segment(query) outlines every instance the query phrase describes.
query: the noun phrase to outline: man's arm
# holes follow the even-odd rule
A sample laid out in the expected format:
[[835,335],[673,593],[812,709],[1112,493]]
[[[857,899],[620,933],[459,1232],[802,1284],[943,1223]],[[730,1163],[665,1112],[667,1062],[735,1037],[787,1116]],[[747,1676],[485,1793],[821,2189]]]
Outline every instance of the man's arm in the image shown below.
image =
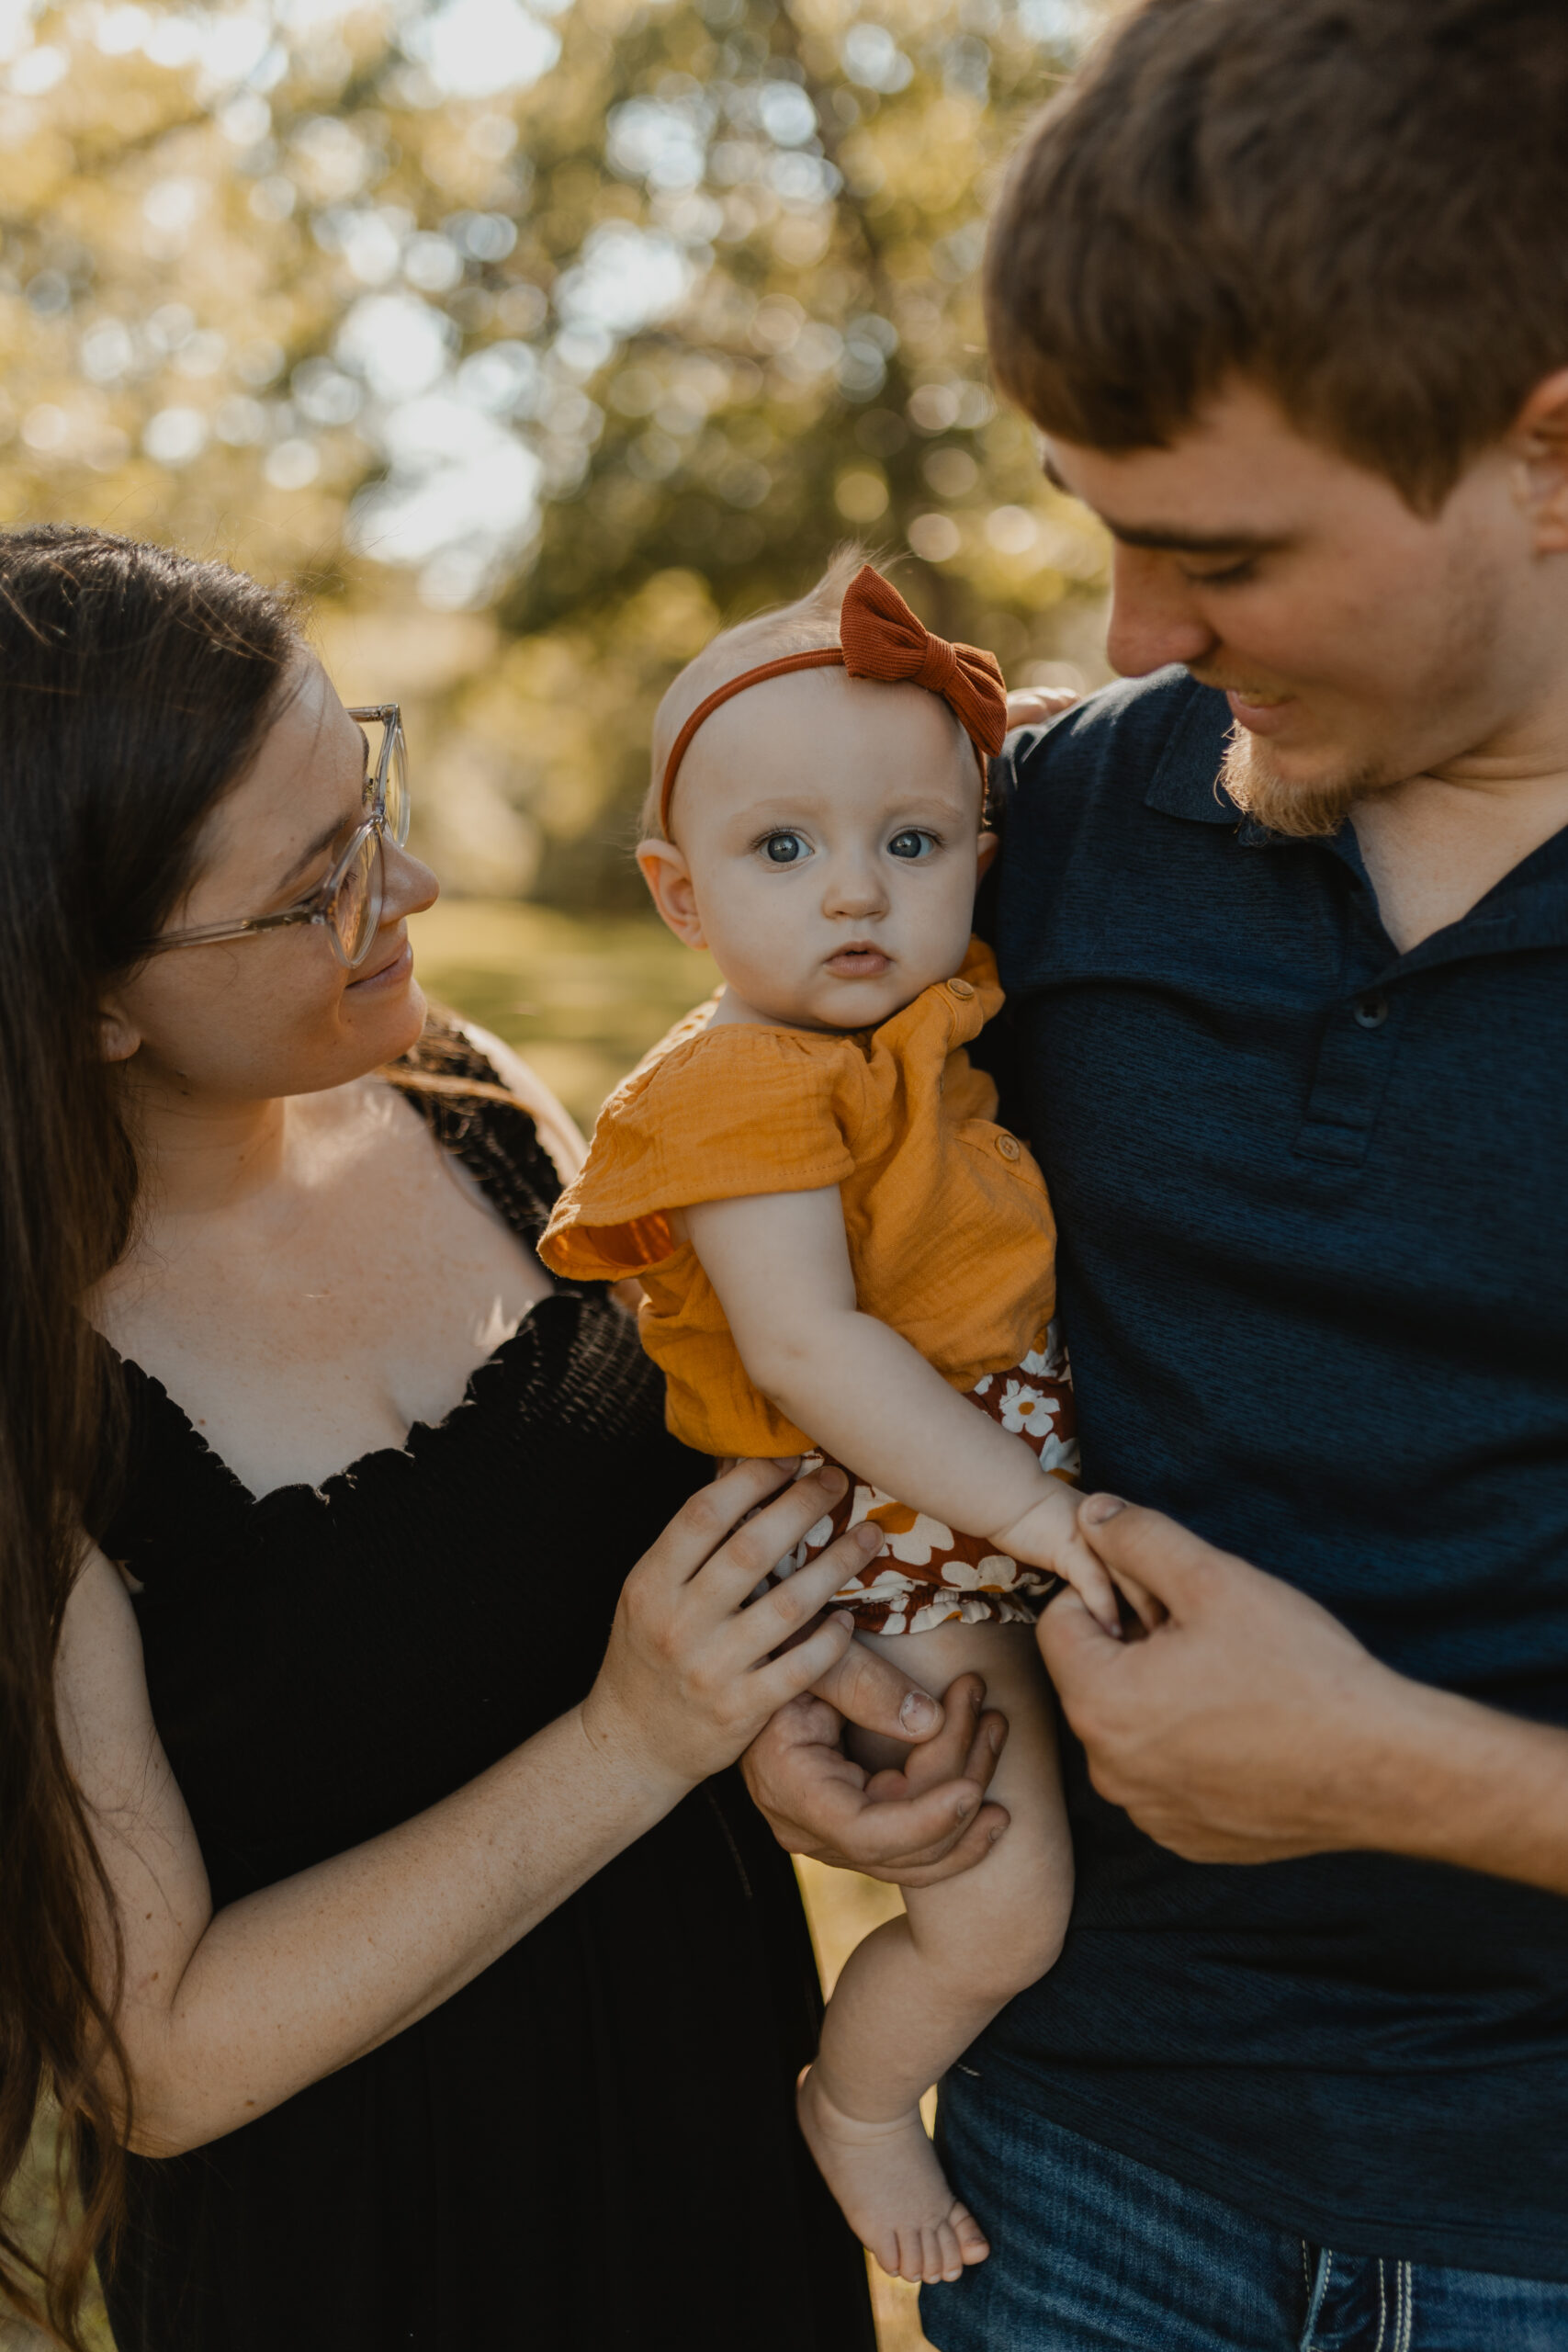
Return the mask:
[[1410,1680],[1377,1662],[1333,1616],[1289,1585],[1216,1548],[1162,1515],[1097,1495],[1081,1506],[1083,1528],[1114,1576],[1151,1593],[1167,1614],[1145,1641],[1111,1642],[1071,1592],[1062,1595],[1041,1618],[1040,1646],[1099,1791],[1157,1842],[1193,1860],[1240,1863],[1349,1849],[1380,1850],[1454,1864],[1568,1894],[1568,1734]]

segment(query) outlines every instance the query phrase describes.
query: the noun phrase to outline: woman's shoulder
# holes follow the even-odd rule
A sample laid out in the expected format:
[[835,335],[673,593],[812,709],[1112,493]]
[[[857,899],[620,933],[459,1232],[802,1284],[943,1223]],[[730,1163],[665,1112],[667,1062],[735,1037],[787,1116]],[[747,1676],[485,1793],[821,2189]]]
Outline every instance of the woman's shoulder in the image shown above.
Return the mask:
[[574,1121],[514,1049],[477,1025],[444,1012],[432,1014],[416,1046],[379,1075],[422,1116],[434,1139],[467,1167],[516,1230],[533,1246],[563,1187],[579,1172],[587,1148]]

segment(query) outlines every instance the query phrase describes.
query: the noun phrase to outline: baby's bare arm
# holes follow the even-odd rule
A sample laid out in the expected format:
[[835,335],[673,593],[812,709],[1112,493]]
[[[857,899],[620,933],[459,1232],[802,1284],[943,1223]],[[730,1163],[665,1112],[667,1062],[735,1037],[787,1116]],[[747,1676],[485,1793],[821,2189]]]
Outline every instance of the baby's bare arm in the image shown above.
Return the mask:
[[1077,1530],[1075,1495],[1041,1469],[1029,1446],[967,1404],[899,1333],[858,1309],[839,1190],[828,1188],[694,1204],[683,1212],[684,1227],[723,1307],[750,1380],[801,1430],[890,1495],[961,1530],[990,1537],[1013,1555],[1067,1577],[1109,1631],[1117,1629],[1118,1614],[1110,1580]]

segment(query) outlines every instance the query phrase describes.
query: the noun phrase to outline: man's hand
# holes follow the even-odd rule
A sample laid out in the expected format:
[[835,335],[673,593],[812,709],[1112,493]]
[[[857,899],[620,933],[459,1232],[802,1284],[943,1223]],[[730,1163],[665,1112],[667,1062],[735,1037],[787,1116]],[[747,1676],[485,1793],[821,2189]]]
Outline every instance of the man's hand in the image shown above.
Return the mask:
[[[1002,1716],[984,1710],[985,1686],[973,1673],[949,1686],[940,1731],[915,1747],[903,1769],[867,1775],[840,1748],[843,1716],[815,1691],[777,1713],[741,1759],[750,1793],[785,1849],[900,1884],[919,1886],[959,1874],[981,1860],[1007,1826],[1007,1812],[983,1799],[1007,1736]],[[878,1690],[868,1725],[909,1739],[911,1729],[886,1702],[890,1692],[908,1687],[898,1682]]]
[[1568,1736],[1406,1679],[1377,1662],[1333,1616],[1289,1585],[1214,1547],[1162,1515],[1096,1495],[1080,1507],[1083,1530],[1117,1580],[1154,1599],[1145,1640],[1111,1641],[1071,1591],[1053,1601],[1039,1622],[1039,1645],[1099,1791],[1156,1841],[1191,1860],[1236,1864],[1363,1848],[1448,1860],[1568,1893]]
[[1019,688],[1010,690],[1007,695],[1007,726],[1010,730],[1025,726],[1046,724],[1075,706],[1081,697],[1071,688]]

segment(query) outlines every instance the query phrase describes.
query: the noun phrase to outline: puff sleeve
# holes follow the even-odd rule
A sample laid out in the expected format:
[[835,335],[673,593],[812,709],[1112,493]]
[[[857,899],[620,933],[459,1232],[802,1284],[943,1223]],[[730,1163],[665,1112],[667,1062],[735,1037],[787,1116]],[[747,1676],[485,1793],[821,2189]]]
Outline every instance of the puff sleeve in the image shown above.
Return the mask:
[[693,1203],[841,1184],[854,1170],[851,1140],[861,1124],[863,1059],[849,1039],[737,1023],[705,1028],[656,1054],[618,1088],[603,1108],[582,1171],[560,1197],[540,1245],[540,1256],[555,1272],[576,1279],[615,1280],[661,1263],[675,1250],[668,1213]]

